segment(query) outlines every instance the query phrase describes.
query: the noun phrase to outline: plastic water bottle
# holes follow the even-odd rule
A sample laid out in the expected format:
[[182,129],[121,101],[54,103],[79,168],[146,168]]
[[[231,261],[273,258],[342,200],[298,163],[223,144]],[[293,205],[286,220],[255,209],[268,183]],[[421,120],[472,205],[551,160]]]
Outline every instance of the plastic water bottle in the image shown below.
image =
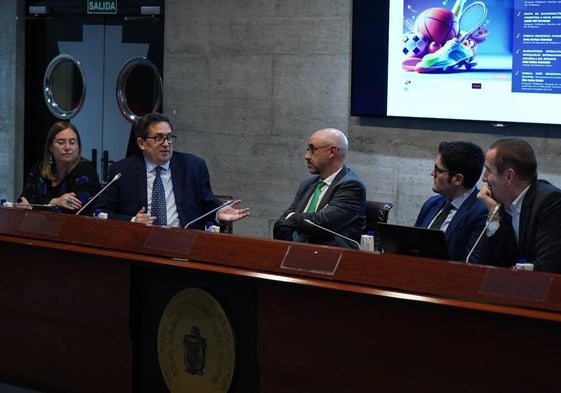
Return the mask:
[[205,226],[205,231],[210,232],[220,232],[220,227],[213,224],[215,223],[212,222],[207,222]]
[[534,270],[534,266],[532,263],[528,263],[526,259],[522,258],[520,258],[513,268],[513,270],[523,270],[532,271]]
[[7,199],[3,198],[1,199],[0,200],[0,206],[7,207],[14,207],[14,204],[12,202],[8,202]]
[[101,211],[101,209],[96,209],[93,213],[93,217],[100,219],[106,219],[108,218],[108,214]]
[[374,233],[373,231],[369,231],[366,235],[361,235],[361,239],[360,248],[361,250],[370,251],[374,251]]

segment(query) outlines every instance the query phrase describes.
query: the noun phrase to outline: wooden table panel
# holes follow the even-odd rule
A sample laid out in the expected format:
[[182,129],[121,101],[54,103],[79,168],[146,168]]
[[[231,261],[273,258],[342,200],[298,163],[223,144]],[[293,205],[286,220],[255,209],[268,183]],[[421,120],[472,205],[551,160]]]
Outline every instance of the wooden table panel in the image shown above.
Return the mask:
[[499,392],[558,392],[557,362],[561,355],[561,275],[465,264],[240,236],[144,225],[45,212],[0,208],[0,361],[0,380],[56,392],[167,392],[158,364],[156,345],[158,324],[163,310],[170,298],[183,288],[203,288],[218,300],[233,325],[237,346],[237,365],[230,393],[347,392]]

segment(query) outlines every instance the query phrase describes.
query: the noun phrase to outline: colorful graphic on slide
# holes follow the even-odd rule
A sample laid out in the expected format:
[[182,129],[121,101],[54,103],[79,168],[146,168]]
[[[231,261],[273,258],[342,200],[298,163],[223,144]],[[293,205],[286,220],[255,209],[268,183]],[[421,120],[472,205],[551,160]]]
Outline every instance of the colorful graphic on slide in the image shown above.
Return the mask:
[[[405,70],[422,73],[429,72],[447,72],[462,67],[470,71],[476,64],[474,60],[476,56],[478,46],[485,41],[489,32],[488,28],[487,7],[483,1],[476,1],[466,4],[466,0],[456,0],[454,4],[450,9],[440,6],[425,7],[439,3],[432,1],[419,1],[414,4],[408,4],[404,11],[404,21],[403,52],[406,57],[403,61],[402,65]],[[422,7],[418,9],[413,7]]]

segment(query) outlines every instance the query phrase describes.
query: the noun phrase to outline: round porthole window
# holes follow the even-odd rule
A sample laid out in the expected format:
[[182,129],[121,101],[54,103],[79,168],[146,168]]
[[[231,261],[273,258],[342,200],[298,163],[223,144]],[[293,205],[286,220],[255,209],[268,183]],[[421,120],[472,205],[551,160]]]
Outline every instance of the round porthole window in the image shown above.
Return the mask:
[[86,83],[84,71],[80,63],[72,56],[65,54],[61,54],[52,59],[47,68],[44,77],[43,85],[44,91],[44,97],[47,107],[54,116],[60,119],[70,119],[77,115],[84,103],[86,91]]
[[128,60],[123,66],[118,76],[116,92],[118,105],[121,112],[126,119],[132,123],[136,123],[143,115],[159,110],[162,98],[162,91],[163,89],[161,77],[155,65],[149,60],[144,57],[139,57]]

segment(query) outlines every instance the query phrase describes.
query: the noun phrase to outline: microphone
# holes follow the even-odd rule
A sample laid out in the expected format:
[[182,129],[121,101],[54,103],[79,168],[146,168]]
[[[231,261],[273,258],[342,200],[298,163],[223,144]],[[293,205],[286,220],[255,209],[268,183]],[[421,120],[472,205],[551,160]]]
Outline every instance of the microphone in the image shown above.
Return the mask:
[[501,206],[501,204],[497,204],[492,213],[487,220],[486,224],[476,241],[468,254],[467,259],[466,257],[465,263],[469,263],[469,259],[474,251],[483,235],[486,231],[490,224],[493,220],[498,212]]
[[50,209],[55,207],[58,205],[47,203],[49,204],[24,204],[17,202],[11,202],[5,201],[3,200],[0,204],[0,206],[8,207],[12,207],[24,209],[30,209],[30,210],[34,208],[43,209]]
[[350,238],[333,231],[317,224],[308,219],[304,219],[305,222],[330,233],[336,236],[340,237],[357,245],[358,249],[360,249],[360,243]]
[[223,208],[224,207],[229,205],[233,203],[234,201],[234,199],[228,199],[225,203],[213,209],[206,213],[187,223],[184,227],[184,229],[187,229],[190,225],[211,214]]
[[78,215],[94,200],[114,182],[120,178],[121,177],[121,173],[117,173],[109,183],[108,183],[95,195],[74,214]]
[[17,207],[21,207],[24,208],[29,207],[30,209],[35,208],[37,208],[42,209],[40,208],[48,209],[52,208],[57,207],[57,205],[48,203],[49,204],[36,204],[20,205],[19,203],[15,203],[17,204],[13,204]]

